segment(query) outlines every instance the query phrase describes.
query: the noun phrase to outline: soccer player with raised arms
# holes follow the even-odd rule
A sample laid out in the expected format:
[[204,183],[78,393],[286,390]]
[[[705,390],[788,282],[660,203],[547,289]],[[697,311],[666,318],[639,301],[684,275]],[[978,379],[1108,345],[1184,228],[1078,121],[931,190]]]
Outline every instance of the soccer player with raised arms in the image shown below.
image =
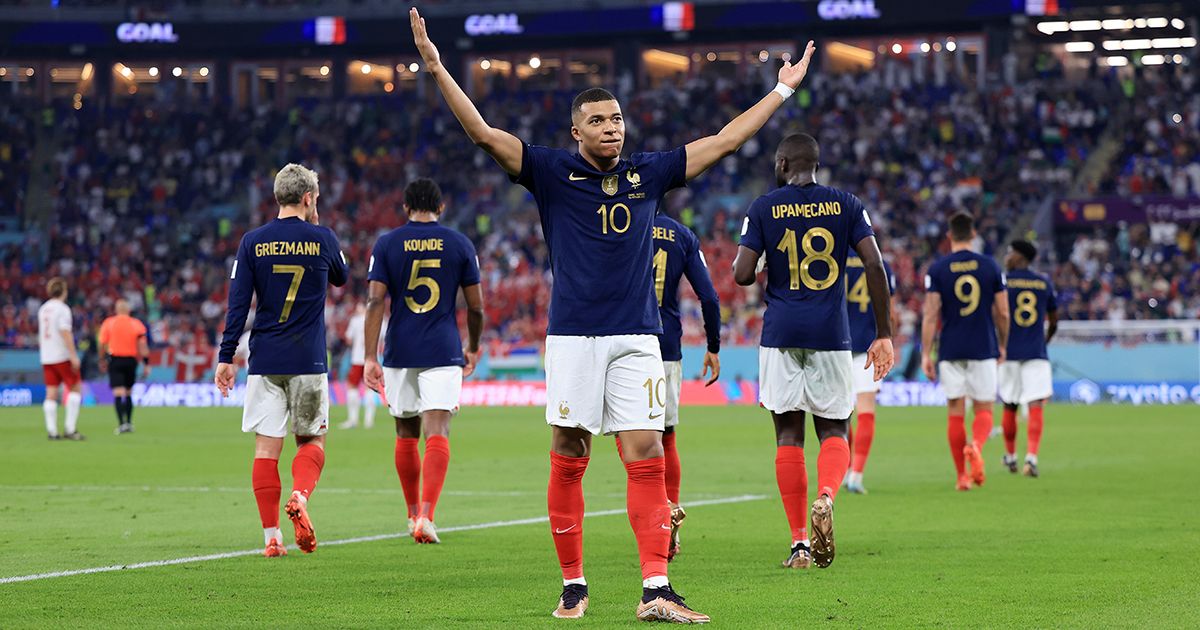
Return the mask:
[[[364,374],[369,388],[386,391],[387,404],[396,422],[395,464],[406,501],[409,531],[417,543],[440,543],[433,518],[449,464],[450,419],[458,411],[463,378],[470,375],[477,365],[484,315],[476,249],[467,237],[437,223],[444,210],[440,188],[431,179],[416,179],[404,190],[408,223],[381,236],[373,248],[368,272],[369,290],[364,337],[367,348],[377,348],[386,297],[392,299],[382,366],[375,355],[366,356]],[[467,304],[468,344],[465,354],[456,319],[456,295],[460,288]],[[425,436],[424,461],[417,450],[421,433]]]
[[1021,404],[1028,404],[1027,452],[1022,474],[1031,477],[1038,477],[1038,452],[1043,429],[1044,405],[1053,393],[1052,374],[1046,346],[1057,330],[1058,319],[1056,292],[1049,278],[1029,269],[1039,253],[1034,244],[1025,240],[1013,240],[1005,260],[1007,287],[1012,324],[1008,341],[1005,362],[999,367],[999,394],[1004,406],[1002,420],[1006,450],[1003,461],[1012,474],[1017,472],[1016,443],[1018,409]]
[[[858,368],[866,363],[867,353],[876,336],[875,319],[871,304],[864,264],[860,258],[852,251],[846,261],[847,312],[851,338],[851,347],[855,369],[854,378],[855,410],[857,429],[850,432],[850,440],[852,451],[850,470],[846,478],[847,491],[858,494],[866,494],[863,478],[866,464],[874,438],[875,424],[876,397],[880,389],[880,381],[875,380],[873,370],[869,366]],[[895,278],[890,267],[884,262],[890,295],[895,293]],[[894,311],[891,316],[894,330],[897,322]]]
[[[883,262],[865,206],[854,195],[816,183],[820,146],[809,134],[793,134],[781,140],[775,155],[775,173],[779,188],[756,199],[748,209],[734,266],[735,281],[744,287],[756,283],[758,259],[766,257],[767,289],[759,360],[760,402],[772,415],[777,442],[776,478],[791,531],[791,549],[783,567],[803,569],[814,563],[825,569],[834,561],[833,503],[850,463],[848,428],[854,405],[854,369],[846,307],[846,264],[848,252],[853,247],[863,262],[877,333],[867,352],[864,368],[873,366],[873,380],[883,379],[894,364],[888,283]],[[818,496],[811,508],[811,532],[806,532],[808,483],[804,454],[804,414],[811,414],[820,446],[817,464]]]
[[627,474],[627,507],[641,562],[643,594],[635,612],[639,619],[689,623],[708,622],[708,617],[689,608],[671,586],[667,574],[671,514],[664,482],[665,375],[657,337],[663,330],[654,294],[652,223],[659,201],[668,190],[684,185],[746,142],[794,92],[806,73],[814,48],[810,41],[800,62],[782,66],[776,88],[718,132],[668,152],[623,154],[625,126],[622,110],[613,95],[598,87],[584,91],[571,104],[571,130],[578,152],[530,145],[507,132],[490,126],[444,67],[416,9],[409,12],[416,45],[445,100],[472,141],[485,150],[512,178],[530,191],[538,207],[554,275],[545,361],[547,376],[546,422],[553,427],[548,507],[564,585],[555,617],[582,617],[589,603],[582,559],[583,500],[582,483],[593,435],[619,435]]
[[[994,260],[970,250],[976,235],[973,218],[965,212],[957,212],[949,220],[949,236],[952,252],[931,265],[925,278],[926,290],[922,326],[922,367],[929,380],[940,380],[948,405],[948,440],[957,475],[957,490],[965,491],[983,484],[986,478],[982,450],[993,427],[993,406],[997,391],[997,364],[1004,361],[1009,331],[1009,314],[1004,275]],[[973,401],[973,439],[968,444],[965,427],[965,402],[968,397]],[[933,356],[936,337],[938,360],[935,368]]]
[[280,211],[276,219],[243,235],[231,273],[227,317],[214,381],[225,397],[235,384],[236,370],[232,364],[253,297],[257,296],[257,307],[249,342],[249,360],[242,426],[243,432],[256,434],[252,482],[264,533],[267,558],[287,555],[278,525],[281,488],[278,466],[285,436],[293,432],[298,448],[292,462],[293,490],[284,508],[294,525],[296,543],[304,553],[314,552],[318,541],[306,506],[324,467],[329,405],[325,313],[327,283],[342,287],[348,279],[348,267],[333,230],[318,225],[317,201],[319,194],[317,174],[299,164],[289,164],[280,170],[274,181],[274,195]]

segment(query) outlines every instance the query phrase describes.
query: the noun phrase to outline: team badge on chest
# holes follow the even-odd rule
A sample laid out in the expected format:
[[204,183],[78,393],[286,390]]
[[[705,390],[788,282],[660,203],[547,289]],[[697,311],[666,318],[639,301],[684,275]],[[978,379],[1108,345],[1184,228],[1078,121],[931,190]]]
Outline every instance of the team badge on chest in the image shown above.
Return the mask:
[[619,180],[617,175],[610,175],[603,178],[601,185],[603,191],[607,194],[611,196],[616,194],[618,190]]

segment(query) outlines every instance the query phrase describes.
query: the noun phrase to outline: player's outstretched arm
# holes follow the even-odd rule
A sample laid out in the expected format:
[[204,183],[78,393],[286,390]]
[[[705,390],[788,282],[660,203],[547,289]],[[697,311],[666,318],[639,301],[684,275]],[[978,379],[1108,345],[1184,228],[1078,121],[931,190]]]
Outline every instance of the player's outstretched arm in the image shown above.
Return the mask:
[[874,236],[868,236],[855,244],[855,249],[863,263],[867,283],[867,287],[876,322],[876,338],[868,350],[868,365],[874,365],[874,380],[878,381],[887,375],[894,363],[894,351],[891,339],[893,334],[891,316],[891,297],[886,273],[881,254]]
[[999,357],[1000,363],[1005,360],[1010,327],[1010,319],[1008,299],[1006,290],[1002,290],[995,293],[992,309],[992,313],[997,334]]
[[521,171],[523,150],[523,143],[514,135],[488,125],[474,104],[441,63],[439,52],[427,34],[425,21],[414,6],[410,11],[410,22],[416,46],[445,100],[473,143],[482,148],[510,175],[519,175]]
[[253,296],[253,272],[246,244],[244,240],[239,247],[238,254],[231,272],[227,314],[224,333],[219,351],[219,363],[214,379],[223,396],[227,396],[229,391],[233,387],[236,373],[232,365],[240,337],[243,332]]
[[476,369],[480,355],[480,341],[485,318],[481,285],[476,284],[464,287],[462,290],[467,306],[468,343],[465,352],[464,378],[469,377]]
[[698,176],[723,158],[735,152],[759,130],[791,95],[805,77],[815,48],[814,43],[810,40],[801,59],[794,64],[785,62],[778,72],[779,86],[753,106],[730,122],[716,134],[696,140],[686,145],[686,179],[690,180]]
[[936,368],[932,360],[932,353],[940,317],[941,303],[941,295],[935,291],[928,291],[924,300],[921,334],[922,367],[926,376],[932,381],[937,379]]
[[368,284],[368,296],[364,321],[364,345],[367,350],[364,363],[364,380],[369,388],[379,392],[383,392],[383,372],[375,350],[379,348],[379,336],[384,314],[384,304],[388,294],[387,284],[371,279]]

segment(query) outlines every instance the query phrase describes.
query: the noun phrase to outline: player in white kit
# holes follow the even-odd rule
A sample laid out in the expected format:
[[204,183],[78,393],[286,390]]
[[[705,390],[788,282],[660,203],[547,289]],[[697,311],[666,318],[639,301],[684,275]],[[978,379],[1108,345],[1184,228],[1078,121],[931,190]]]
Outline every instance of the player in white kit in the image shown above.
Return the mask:
[[[66,303],[68,293],[65,279],[55,276],[47,284],[48,300],[41,305],[38,311],[38,332],[40,356],[46,388],[46,396],[43,404],[45,424],[50,440],[66,439],[79,441],[85,439],[76,429],[82,401],[80,363],[73,336],[73,320],[70,308]],[[57,417],[60,384],[65,398],[65,433],[58,432]]]
[[[348,324],[344,338],[350,349],[351,366],[346,381],[347,420],[338,426],[342,429],[350,429],[359,427],[360,410],[362,413],[362,424],[367,429],[373,428],[375,411],[378,399],[373,391],[363,386],[363,373],[366,355],[365,335],[364,331],[366,307],[362,302],[356,304],[354,313]],[[386,322],[384,322],[381,337],[386,334]]]

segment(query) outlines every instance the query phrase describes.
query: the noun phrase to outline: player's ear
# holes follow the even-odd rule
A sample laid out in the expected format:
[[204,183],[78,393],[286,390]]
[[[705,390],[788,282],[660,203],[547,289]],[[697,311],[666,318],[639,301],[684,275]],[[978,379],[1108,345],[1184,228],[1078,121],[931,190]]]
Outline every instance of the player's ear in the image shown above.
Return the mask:
[[438,206],[438,210],[437,212],[439,215],[443,213],[446,206],[446,205],[447,204],[443,203]]
[[581,135],[577,127],[573,124],[571,128],[571,134],[574,140],[578,142],[582,140]]

